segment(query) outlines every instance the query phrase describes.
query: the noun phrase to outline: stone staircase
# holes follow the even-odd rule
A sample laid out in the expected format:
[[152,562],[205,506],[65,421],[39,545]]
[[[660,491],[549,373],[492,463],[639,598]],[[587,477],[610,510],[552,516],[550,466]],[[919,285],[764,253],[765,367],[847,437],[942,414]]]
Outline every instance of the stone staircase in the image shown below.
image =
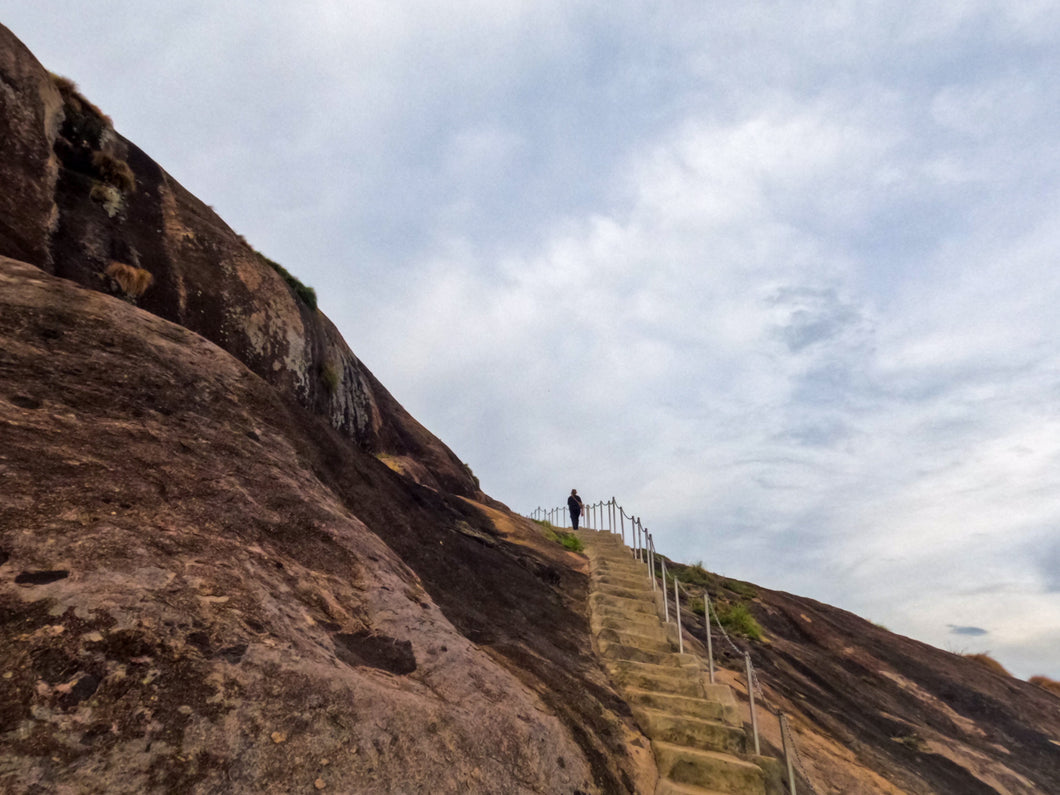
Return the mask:
[[612,679],[629,704],[642,731],[651,741],[660,777],[655,795],[768,795],[781,791],[780,766],[775,759],[748,754],[748,739],[742,727],[734,695],[727,685],[709,685],[695,656],[676,653],[676,626],[660,620],[661,592],[653,592],[646,565],[636,561],[619,536],[605,531],[579,530],[590,561],[590,613],[594,645]]

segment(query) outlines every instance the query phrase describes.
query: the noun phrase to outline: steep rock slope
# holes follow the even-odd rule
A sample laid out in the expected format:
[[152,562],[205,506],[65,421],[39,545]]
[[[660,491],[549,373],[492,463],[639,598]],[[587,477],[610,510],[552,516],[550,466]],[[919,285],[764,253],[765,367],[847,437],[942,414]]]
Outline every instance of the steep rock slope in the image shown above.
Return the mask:
[[[762,628],[763,638],[757,641],[734,636],[737,644],[750,652],[767,699],[761,722],[772,752],[780,756],[781,740],[776,720],[769,713],[779,709],[789,715],[807,778],[800,776],[800,791],[881,795],[893,793],[1028,794],[1060,792],[1060,698],[1042,688],[993,671],[978,662],[893,633],[841,609],[802,597],[707,575],[713,599],[746,607]],[[742,659],[715,628],[714,649],[730,670],[723,679],[745,692]],[[703,618],[685,607],[684,626],[700,641],[705,640]],[[689,567],[667,563],[671,571],[686,572]]]
[[[0,240],[0,252],[96,290],[131,293],[141,307],[199,333],[238,358],[257,374],[366,449],[387,454],[402,472],[434,488],[484,498],[467,469],[449,449],[410,416],[360,362],[296,280],[290,280],[138,148],[118,134],[107,117],[68,82],[50,75],[8,29],[0,25]],[[150,288],[130,290],[106,272],[114,263],[151,274]]]
[[81,791],[168,791],[513,792],[635,791],[639,766],[623,750],[635,736],[591,655],[583,605],[586,578],[542,552],[519,540],[517,526],[502,536],[481,510],[403,479],[276,392],[224,351],[179,326],[21,263],[0,257],[0,672],[0,791],[44,793],[65,785]]

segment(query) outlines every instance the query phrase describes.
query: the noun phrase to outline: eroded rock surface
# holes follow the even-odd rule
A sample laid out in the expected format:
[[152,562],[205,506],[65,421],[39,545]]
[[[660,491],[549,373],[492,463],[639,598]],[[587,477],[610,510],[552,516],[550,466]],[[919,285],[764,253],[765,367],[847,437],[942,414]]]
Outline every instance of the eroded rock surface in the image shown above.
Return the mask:
[[[280,394],[223,350],[180,326],[22,263],[0,257],[0,714],[0,790],[14,792],[94,791],[127,792],[309,791],[319,781],[335,792],[633,792],[622,707],[593,664],[579,604],[584,578],[523,546],[510,543],[475,507],[405,480]],[[490,546],[461,531],[460,524],[494,539]],[[544,570],[553,571],[555,585],[542,583]]]

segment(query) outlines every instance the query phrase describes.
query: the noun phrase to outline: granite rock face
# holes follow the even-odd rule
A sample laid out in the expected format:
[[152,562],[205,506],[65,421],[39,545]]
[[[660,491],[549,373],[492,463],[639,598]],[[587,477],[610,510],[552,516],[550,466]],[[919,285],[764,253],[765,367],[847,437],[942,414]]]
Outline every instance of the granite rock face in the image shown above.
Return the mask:
[[412,418],[354,355],[330,321],[315,308],[315,300],[234,232],[209,207],[187,191],[146,154],[115,131],[109,119],[66,80],[51,75],[10,31],[0,25],[0,185],[0,252],[92,289],[123,295],[123,287],[105,273],[114,261],[150,273],[151,286],[139,295],[125,295],[146,310],[195,331],[226,350],[291,399],[320,416],[367,451],[388,456],[407,475],[430,487],[468,496],[483,496],[465,466],[447,447]]
[[[0,628],[0,791],[17,792],[291,791],[384,792],[565,792],[632,791],[620,704],[596,670],[576,610],[579,576],[503,538],[480,510],[412,483],[354,447],[333,428],[280,398],[276,391],[225,351],[178,325],[22,263],[0,257]],[[500,594],[494,576],[506,582],[512,594]]]

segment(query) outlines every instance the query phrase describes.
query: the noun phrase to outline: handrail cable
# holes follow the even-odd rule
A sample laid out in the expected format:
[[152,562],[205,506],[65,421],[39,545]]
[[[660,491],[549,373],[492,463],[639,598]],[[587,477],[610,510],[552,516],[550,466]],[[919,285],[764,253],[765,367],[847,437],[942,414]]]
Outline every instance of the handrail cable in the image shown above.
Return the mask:
[[[669,624],[669,600],[665,557],[660,557],[661,583],[656,582],[656,552],[653,535],[643,524],[640,518],[630,514],[613,497],[608,501],[600,501],[582,509],[586,520],[584,528],[603,531],[602,525],[606,515],[608,532],[615,533],[615,516],[620,526],[623,544],[626,545],[625,520],[630,519],[630,541],[634,560],[646,563],[650,574],[653,591],[662,587],[664,618]],[[706,632],[709,680],[711,684],[715,682],[712,635],[712,620],[733,652],[744,659],[755,753],[761,754],[755,704],[756,698],[764,706],[766,701],[764,692],[751,659],[750,651],[740,648],[727,633],[705,585],[703,591],[704,615]],[[792,770],[792,761],[814,795],[816,794],[794,741],[787,716],[777,707],[775,711],[781,728],[783,750],[787,764],[790,794],[796,795],[795,779]],[[684,653],[683,634],[680,615],[680,593],[684,592],[689,601],[694,598],[690,589],[671,571],[670,578],[674,583],[674,608],[678,637],[679,653]],[[551,509],[537,508],[530,513],[530,518],[549,521],[557,518],[566,527],[566,508],[562,507]]]

